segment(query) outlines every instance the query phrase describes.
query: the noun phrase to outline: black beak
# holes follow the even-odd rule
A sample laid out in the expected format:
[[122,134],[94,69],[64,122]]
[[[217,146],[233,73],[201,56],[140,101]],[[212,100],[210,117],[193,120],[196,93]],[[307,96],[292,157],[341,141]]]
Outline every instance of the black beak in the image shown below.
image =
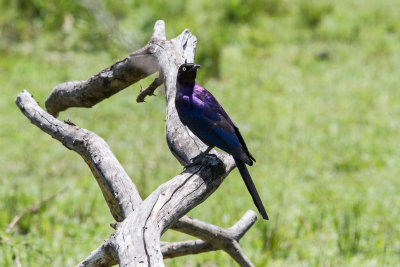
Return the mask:
[[190,71],[188,72],[195,71],[199,68],[200,68],[200,65],[194,64],[190,66],[192,67],[188,70]]

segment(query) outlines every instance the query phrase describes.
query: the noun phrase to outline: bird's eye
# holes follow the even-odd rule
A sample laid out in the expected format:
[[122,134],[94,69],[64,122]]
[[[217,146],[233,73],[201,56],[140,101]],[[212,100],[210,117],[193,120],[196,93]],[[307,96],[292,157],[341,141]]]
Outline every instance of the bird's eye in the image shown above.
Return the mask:
[[186,71],[186,67],[183,67],[182,70],[185,71]]

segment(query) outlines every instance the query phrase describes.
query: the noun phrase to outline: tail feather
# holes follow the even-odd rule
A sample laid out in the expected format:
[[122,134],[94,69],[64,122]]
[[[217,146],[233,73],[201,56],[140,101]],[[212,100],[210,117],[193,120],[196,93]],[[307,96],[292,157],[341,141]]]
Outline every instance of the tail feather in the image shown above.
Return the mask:
[[268,216],[263,205],[259,195],[253,182],[245,164],[245,163],[235,158],[234,159],[237,167],[244,181],[249,192],[253,199],[254,203],[256,206],[261,215],[262,215],[263,219],[268,220]]

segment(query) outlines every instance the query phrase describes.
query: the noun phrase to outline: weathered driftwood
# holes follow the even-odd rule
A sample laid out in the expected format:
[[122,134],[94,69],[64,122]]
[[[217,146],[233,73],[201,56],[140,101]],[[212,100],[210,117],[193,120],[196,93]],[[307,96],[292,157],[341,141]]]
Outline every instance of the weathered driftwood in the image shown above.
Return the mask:
[[[164,21],[157,21],[151,38],[147,45],[85,81],[77,81],[60,84],[53,89],[46,101],[47,112],[43,110],[28,92],[24,91],[18,95],[16,103],[26,117],[35,125],[59,141],[65,146],[81,155],[90,168],[98,183],[112,215],[118,223],[111,225],[117,230],[82,262],[77,266],[110,266],[118,263],[121,266],[163,266],[163,258],[167,258],[221,249],[227,252],[242,266],[253,266],[240,247],[238,241],[255,222],[257,215],[250,210],[231,228],[226,229],[193,219],[184,215],[214,192],[234,167],[234,162],[230,156],[213,150],[211,155],[205,157],[201,164],[187,169],[180,174],[160,186],[143,201],[134,184],[103,139],[92,132],[74,125],[69,122],[62,122],[54,118],[62,111],[70,107],[90,107],[152,73],[159,72],[159,76],[149,87],[142,90],[137,98],[138,102],[144,101],[145,97],[153,94],[154,90],[163,83],[165,87],[167,111],[166,122],[166,136],[170,150],[183,166],[207,147],[185,127],[181,124],[174,106],[177,67],[185,61],[193,62],[197,39],[187,30],[174,39],[166,40]],[[202,239],[193,241],[169,243],[160,241],[161,235],[170,228]]]

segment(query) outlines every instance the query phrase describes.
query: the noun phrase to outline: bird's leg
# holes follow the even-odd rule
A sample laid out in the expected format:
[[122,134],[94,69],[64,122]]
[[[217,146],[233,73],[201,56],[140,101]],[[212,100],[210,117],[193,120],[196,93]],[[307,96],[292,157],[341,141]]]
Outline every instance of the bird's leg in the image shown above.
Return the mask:
[[200,154],[191,159],[191,163],[185,166],[184,169],[186,169],[196,165],[200,163],[201,163],[204,158],[214,147],[215,146],[209,146],[205,151],[200,153]]

